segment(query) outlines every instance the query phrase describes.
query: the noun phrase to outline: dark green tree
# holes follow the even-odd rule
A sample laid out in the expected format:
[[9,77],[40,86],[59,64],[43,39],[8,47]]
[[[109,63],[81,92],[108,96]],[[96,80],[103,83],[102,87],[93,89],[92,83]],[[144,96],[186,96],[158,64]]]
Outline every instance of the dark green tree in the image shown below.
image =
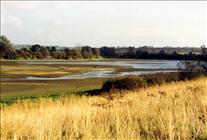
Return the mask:
[[35,51],[35,53],[34,53],[36,58],[39,59],[43,59],[44,58],[41,52],[39,51]]
[[110,58],[116,57],[116,51],[114,47],[109,47],[103,46],[105,47],[101,47],[100,51],[100,55],[103,57]]
[[136,48],[134,47],[129,47],[126,53],[127,57],[130,58],[134,58],[136,55]]
[[206,55],[207,53],[207,49],[204,44],[203,46],[202,44],[201,49],[201,54]]
[[17,57],[15,49],[13,48],[11,43],[10,40],[8,40],[6,36],[1,35],[0,38],[0,58],[11,59],[16,59]]
[[92,48],[92,52],[94,57],[97,58],[101,57],[100,56],[100,49],[96,48]]
[[92,48],[89,46],[83,46],[81,50],[82,57],[85,59],[91,59],[93,56]]
[[36,51],[40,51],[42,47],[38,44],[34,44],[36,45],[32,45],[30,49],[31,51],[35,52]]
[[40,51],[43,57],[44,58],[48,58],[48,57],[50,54],[47,48],[43,47],[41,47]]

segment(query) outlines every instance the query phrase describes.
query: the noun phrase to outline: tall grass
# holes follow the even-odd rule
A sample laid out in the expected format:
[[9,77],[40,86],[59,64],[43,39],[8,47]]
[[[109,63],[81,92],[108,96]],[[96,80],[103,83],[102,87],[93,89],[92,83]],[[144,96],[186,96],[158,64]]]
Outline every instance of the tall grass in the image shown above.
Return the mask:
[[88,139],[128,139],[167,139],[174,140],[181,139],[185,140],[196,139],[207,139],[207,78],[201,78],[193,81],[175,82],[167,84],[157,85],[137,91],[125,91],[127,94],[115,94],[115,96],[112,100],[102,96],[85,97],[87,96],[78,97],[62,98],[54,100],[50,99],[40,99],[34,102],[27,100],[16,103],[9,106],[1,106],[1,139],[34,139],[38,140],[47,139]]

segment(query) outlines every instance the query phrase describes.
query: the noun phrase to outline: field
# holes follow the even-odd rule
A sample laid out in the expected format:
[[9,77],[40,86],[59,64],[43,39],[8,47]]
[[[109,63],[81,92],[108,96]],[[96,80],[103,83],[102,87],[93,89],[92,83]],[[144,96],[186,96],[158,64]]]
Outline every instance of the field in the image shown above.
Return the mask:
[[120,93],[114,92],[113,98],[108,98],[108,96],[83,96],[61,97],[56,99],[46,98],[39,98],[35,100],[22,100],[11,105],[1,106],[1,139],[54,139],[126,139],[167,139],[174,140],[181,139],[185,140],[198,139],[207,139],[207,90],[206,86],[207,82],[207,78],[200,78],[200,79],[189,81],[173,82],[168,84],[164,84],[160,86],[154,86],[134,91],[127,91]]

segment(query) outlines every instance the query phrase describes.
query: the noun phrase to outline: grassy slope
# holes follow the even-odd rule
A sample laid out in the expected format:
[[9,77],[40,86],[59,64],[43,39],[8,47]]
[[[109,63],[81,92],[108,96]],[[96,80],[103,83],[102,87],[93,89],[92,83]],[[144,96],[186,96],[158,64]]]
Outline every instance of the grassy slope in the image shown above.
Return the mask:
[[38,99],[35,103],[28,100],[7,106],[1,106],[1,139],[17,138],[26,139],[173,139],[183,139],[188,140],[198,138],[203,139],[207,139],[207,78],[202,78],[197,80],[184,82],[172,83],[160,86],[151,87],[132,92],[125,92],[124,96],[115,96],[113,100],[110,100],[102,96],[86,97],[78,97],[60,98],[55,100],[49,99]]

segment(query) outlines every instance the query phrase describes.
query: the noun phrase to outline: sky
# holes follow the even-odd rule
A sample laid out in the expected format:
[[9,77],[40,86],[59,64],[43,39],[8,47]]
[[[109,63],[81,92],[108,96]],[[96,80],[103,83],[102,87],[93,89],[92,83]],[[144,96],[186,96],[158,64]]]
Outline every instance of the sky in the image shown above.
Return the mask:
[[1,1],[1,35],[5,35],[15,44],[30,44],[53,45],[67,46],[71,47],[83,45],[89,45],[93,47],[110,46],[139,46],[148,45],[156,47],[171,46],[179,47],[186,46],[200,47],[203,44],[207,44],[207,2],[205,1],[156,1]]

